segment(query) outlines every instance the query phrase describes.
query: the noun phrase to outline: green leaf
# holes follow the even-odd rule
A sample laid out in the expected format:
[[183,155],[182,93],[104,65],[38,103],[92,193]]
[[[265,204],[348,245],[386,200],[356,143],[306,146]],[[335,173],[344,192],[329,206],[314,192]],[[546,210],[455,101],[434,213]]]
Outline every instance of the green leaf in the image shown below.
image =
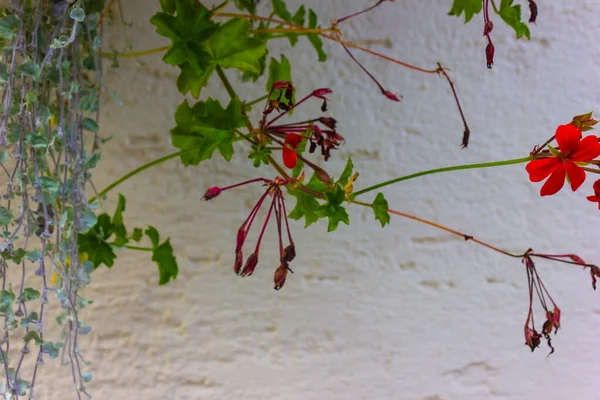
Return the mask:
[[248,156],[248,158],[254,160],[253,165],[256,168],[260,167],[261,164],[269,165],[269,161],[268,156],[272,153],[270,149],[265,148],[264,146],[252,144],[251,147],[252,150]]
[[347,225],[349,225],[349,216],[343,206],[341,205],[345,199],[345,193],[341,185],[337,185],[333,191],[325,193],[326,200],[327,200],[326,204],[320,206],[315,213],[320,217],[326,217],[329,219],[328,226],[328,232],[336,230],[340,222],[343,222]]
[[521,21],[521,7],[519,4],[512,6],[513,0],[501,0],[500,7],[498,13],[504,21],[507,24],[512,27],[515,31],[517,38],[525,36],[530,40],[530,32],[528,27],[525,23]]
[[[308,33],[307,37],[311,44],[312,44],[318,55],[318,61],[323,62],[327,60],[327,56],[323,49],[323,41],[318,35],[313,33]],[[317,16],[315,12],[311,9],[309,9],[309,20],[308,27],[312,29],[318,28],[317,23]]]
[[21,72],[21,74],[27,76],[31,76],[34,81],[35,81],[39,80],[40,76],[41,70],[39,65],[34,63],[24,63],[26,64],[22,64],[19,68]]
[[210,20],[210,12],[203,5],[196,5],[190,0],[176,0],[176,17],[164,12],[160,12],[151,17],[150,22],[156,27],[156,31],[159,35],[167,37],[172,40],[172,47],[163,57],[164,62],[171,65],[179,65],[185,62],[189,62],[196,75],[201,75],[206,68],[208,58],[203,43],[214,31],[217,25]]
[[465,23],[469,22],[475,14],[481,13],[483,3],[482,0],[454,0],[451,10],[448,14],[453,15],[459,17],[464,11],[465,17]]
[[98,133],[99,129],[98,124],[93,119],[85,117],[81,122],[83,130],[84,129],[90,131],[94,133]]
[[12,221],[13,217],[13,211],[8,209],[5,207],[0,207],[0,226],[3,226],[7,225]]
[[124,196],[119,192],[118,199],[118,204],[112,219],[112,230],[116,237],[113,243],[116,246],[121,247],[128,243],[127,231],[125,226],[124,226],[122,213],[125,211],[126,205],[126,200]]
[[40,297],[40,292],[32,288],[25,288],[21,297],[21,300],[24,302],[31,301],[36,299]]
[[378,193],[375,199],[372,204],[372,207],[375,215],[375,219],[380,221],[382,227],[383,227],[390,222],[390,216],[388,212],[388,203],[383,194],[382,193]]
[[50,177],[45,176],[41,176],[38,178],[41,188],[46,190],[51,193],[57,193],[60,187],[58,182],[54,179]]
[[159,285],[165,285],[171,280],[176,278],[178,274],[178,267],[169,238],[163,243],[159,244],[159,232],[153,227],[149,225],[145,232],[150,239],[152,243],[153,250],[152,261],[156,262],[159,272]]
[[164,13],[170,14],[174,14],[176,10],[176,0],[159,0],[160,2],[161,8]]
[[28,331],[23,338],[23,340],[27,343],[28,343],[32,340],[36,341],[35,342],[35,345],[43,345],[44,342],[40,337],[38,332],[33,330]]
[[340,177],[338,182],[343,186],[347,184],[349,179],[352,175],[353,169],[354,168],[353,163],[351,158],[349,158],[345,167]]
[[16,15],[10,15],[1,19],[0,20],[0,37],[8,39],[15,39],[17,30],[21,27],[21,21]]
[[80,7],[75,7],[71,9],[70,14],[70,18],[79,22],[83,22],[85,18],[85,14],[84,10]]
[[113,232],[113,225],[108,214],[104,213],[98,216],[97,222],[94,226],[88,233],[80,234],[78,236],[78,247],[80,253],[87,253],[89,261],[93,263],[95,268],[104,263],[108,267],[112,267],[116,258],[116,255],[113,250],[111,245],[107,241]]
[[236,0],[234,1],[236,8],[243,11],[245,10],[249,12],[253,15],[256,13],[256,4],[259,1],[255,0]]
[[272,0],[273,10],[273,12],[284,20],[288,22],[292,20],[292,16],[287,9],[284,1],[282,0]]
[[288,217],[295,220],[299,220],[305,217],[305,228],[309,226],[313,223],[317,221],[320,217],[316,214],[316,210],[321,206],[314,196],[308,194],[300,191],[293,190],[288,190],[288,193],[296,198],[296,204],[294,208],[290,213]]
[[60,349],[64,346],[63,345],[62,343],[44,342],[42,346],[42,351],[47,354],[49,355],[50,359],[54,359],[58,357]]
[[201,74],[197,75],[189,62],[179,65],[181,72],[177,79],[176,84],[179,91],[183,94],[190,92],[194,98],[198,98],[202,89],[207,83],[215,68],[214,66],[208,66]]
[[225,110],[218,101],[208,98],[206,102],[201,101],[190,107],[186,100],[178,107],[175,113],[175,120],[177,125],[171,132],[173,146],[183,150],[188,150],[179,157],[184,165],[196,165],[203,161],[211,158],[217,148],[228,162],[233,154],[233,141],[235,133],[235,129],[246,125],[248,120],[241,112],[241,102],[236,98],[231,101]]
[[266,41],[249,37],[249,30],[251,26],[247,20],[237,19],[232,19],[219,27],[216,32],[212,35],[208,41],[208,50],[213,58],[213,62],[224,68],[235,68],[243,72],[254,73],[259,73],[261,68],[259,60],[266,52]]
[[[291,66],[288,59],[282,54],[281,56],[281,63],[276,59],[272,57],[270,61],[268,73],[268,78],[266,88],[267,93],[270,92],[273,84],[278,81],[283,81],[292,82],[291,70]],[[295,103],[294,99],[291,100]]]
[[133,230],[132,234],[130,237],[130,239],[136,242],[138,242],[142,239],[143,235],[143,231],[141,228],[137,227],[136,226]]

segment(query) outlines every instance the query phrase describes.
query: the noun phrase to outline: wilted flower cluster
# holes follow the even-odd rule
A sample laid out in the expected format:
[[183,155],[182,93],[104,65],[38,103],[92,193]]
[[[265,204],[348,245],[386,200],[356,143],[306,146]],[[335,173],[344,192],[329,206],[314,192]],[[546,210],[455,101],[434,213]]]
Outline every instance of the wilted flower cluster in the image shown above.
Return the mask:
[[[329,117],[323,117],[292,123],[275,125],[275,122],[309,99],[314,97],[323,101],[321,108],[322,113],[327,111],[327,97],[332,91],[327,88],[317,89],[294,105],[293,100],[294,88],[290,81],[278,81],[273,84],[263,111],[263,117],[259,125],[260,131],[264,136],[280,143],[283,147],[282,153],[284,165],[290,169],[295,167],[300,156],[297,151],[303,140],[307,140],[309,145],[309,153],[313,153],[318,146],[326,161],[329,159],[331,150],[336,149],[344,143],[344,138],[336,130],[336,119]],[[274,111],[279,111],[278,115],[267,121],[267,117]]]
[[[556,304],[548,292],[538,273],[532,260],[530,254],[526,253],[523,259],[526,269],[528,281],[529,297],[529,309],[524,329],[526,344],[533,351],[539,346],[542,336],[546,339],[547,343],[551,350],[549,354],[554,353],[554,348],[551,343],[550,335],[554,329],[555,335],[560,325],[560,321],[561,311]],[[535,327],[533,311],[533,300],[535,294],[545,312],[546,319],[542,326],[541,332],[538,332]],[[552,306],[552,310],[549,309],[548,300]]]
[[[219,195],[222,191],[247,184],[257,182],[262,182],[267,189],[255,205],[249,215],[239,228],[237,235],[235,252],[234,271],[237,275],[244,277],[252,275],[258,263],[261,242],[267,226],[272,214],[274,213],[278,232],[279,241],[280,265],[276,270],[274,276],[274,287],[277,291],[284,285],[288,271],[293,272],[289,267],[290,262],[294,259],[296,255],[295,246],[292,239],[285,204],[285,200],[281,188],[290,182],[290,179],[282,179],[277,177],[273,180],[268,180],[264,178],[258,178],[223,188],[215,187],[209,188],[203,197],[206,201]],[[254,252],[244,261],[243,248],[244,243],[251,229],[253,223],[259,211],[265,200],[269,195],[272,199],[266,217],[261,229]],[[287,233],[288,244],[285,248],[283,245],[283,221],[285,221],[285,229]]]

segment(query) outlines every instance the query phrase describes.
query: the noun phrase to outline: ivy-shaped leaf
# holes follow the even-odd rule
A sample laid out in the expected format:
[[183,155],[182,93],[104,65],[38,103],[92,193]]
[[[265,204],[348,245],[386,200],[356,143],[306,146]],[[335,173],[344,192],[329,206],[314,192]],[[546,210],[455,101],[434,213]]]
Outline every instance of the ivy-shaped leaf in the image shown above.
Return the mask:
[[160,242],[158,230],[149,225],[145,232],[152,242],[152,261],[156,262],[159,272],[159,285],[165,285],[171,280],[176,278],[178,274],[178,267],[169,238],[161,244]]
[[112,247],[108,242],[109,237],[113,234],[113,225],[108,214],[104,213],[99,215],[96,225],[87,233],[78,235],[78,247],[80,253],[87,253],[89,261],[93,263],[95,268],[104,263],[108,267],[112,267],[116,258],[116,254],[114,252]]
[[21,297],[21,301],[25,302],[34,300],[40,297],[40,292],[32,288],[25,288]]
[[261,68],[259,60],[266,52],[266,42],[256,38],[249,38],[250,23],[246,20],[238,19],[232,19],[219,27],[216,32],[212,35],[208,41],[208,51],[212,56],[212,63],[220,66],[224,68],[236,68],[243,72],[259,73]]
[[217,148],[222,155],[228,162],[233,154],[234,129],[247,125],[248,118],[241,113],[241,103],[237,98],[233,99],[225,110],[218,101],[209,98],[206,102],[201,101],[190,107],[186,100],[178,107],[175,113],[175,119],[177,126],[171,130],[172,142],[173,146],[183,150],[188,150],[179,157],[184,165],[196,165],[203,161],[211,158]]
[[[156,28],[157,34],[172,39],[172,46],[163,57],[163,61],[170,65],[178,65],[189,62],[196,75],[200,75],[206,72],[207,67],[207,55],[203,45],[206,39],[215,30],[217,25],[210,20],[210,11],[201,5],[196,5],[190,0],[176,0],[175,5],[176,15],[174,16],[164,12],[160,12],[151,17],[150,21]],[[172,4],[165,3],[163,6],[167,7],[168,11],[172,10]]]
[[383,194],[382,193],[378,193],[375,199],[372,204],[372,207],[375,215],[375,219],[380,221],[382,227],[383,227],[390,222],[390,216],[388,212],[388,203]]
[[465,23],[469,22],[475,14],[481,13],[483,3],[482,0],[454,0],[452,7],[448,15],[453,15],[458,17],[464,12]]
[[316,210],[321,206],[314,196],[308,194],[298,190],[289,190],[288,193],[296,198],[296,204],[294,208],[290,213],[288,217],[295,220],[299,220],[305,217],[305,228],[306,228],[318,220],[319,216],[316,214]]
[[530,40],[530,32],[528,27],[525,23],[521,21],[521,7],[519,4],[512,6],[513,0],[501,0],[500,8],[499,8],[498,12],[501,17],[505,23],[512,27],[515,31],[517,38],[525,36]]
[[328,232],[336,230],[340,222],[343,222],[347,225],[349,225],[349,216],[342,204],[344,202],[346,194],[341,185],[337,185],[333,191],[325,193],[326,200],[326,204],[320,206],[314,213],[320,217],[327,217],[329,221],[328,224]]

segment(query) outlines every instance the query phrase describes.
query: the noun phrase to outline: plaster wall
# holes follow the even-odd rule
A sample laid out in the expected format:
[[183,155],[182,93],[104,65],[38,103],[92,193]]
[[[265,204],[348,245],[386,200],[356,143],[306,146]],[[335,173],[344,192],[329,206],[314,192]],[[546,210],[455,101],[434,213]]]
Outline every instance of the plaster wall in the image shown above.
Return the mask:
[[[556,352],[547,359],[545,343],[532,355],[524,344],[523,329],[528,303],[526,274],[519,260],[508,258],[413,221],[392,217],[391,225],[383,230],[369,211],[350,206],[351,225],[328,235],[324,221],[305,231],[302,223],[291,222],[298,255],[284,289],[276,293],[271,286],[277,260],[274,228],[268,231],[256,273],[244,280],[232,274],[235,234],[261,192],[260,187],[228,192],[212,202],[200,201],[206,188],[274,174],[268,167],[255,170],[241,152],[229,164],[218,158],[187,169],[172,159],[118,188],[129,200],[125,216],[128,226],[152,225],[171,238],[181,267],[178,279],[165,287],[157,287],[157,271],[147,254],[121,253],[116,267],[96,271],[86,296],[96,301],[84,314],[94,329],[81,343],[95,376],[89,388],[96,399],[404,399],[408,400],[493,399],[600,399],[596,369],[600,351],[600,298],[592,290],[587,271],[540,262],[537,268],[563,312],[562,328],[553,340]],[[532,27],[532,41],[516,40],[512,31],[495,18],[496,59],[492,70],[486,69],[481,16],[466,26],[457,18],[447,16],[450,0],[411,1],[398,0],[341,26],[347,39],[389,39],[391,45],[371,44],[372,49],[429,69],[439,61],[450,67],[472,131],[469,149],[460,149],[462,126],[446,81],[357,53],[357,57],[391,90],[405,96],[401,103],[388,102],[339,47],[326,43],[330,61],[321,65],[305,39],[293,52],[287,51],[299,95],[322,86],[334,89],[328,109],[348,142],[326,165],[331,173],[340,174],[345,157],[351,156],[360,175],[356,188],[424,169],[450,165],[522,157],[575,115],[599,109],[600,51],[598,47],[600,8],[593,0],[540,1],[538,23]],[[510,251],[575,252],[588,261],[600,259],[597,241],[600,214],[584,197],[591,192],[592,177],[575,195],[566,189],[548,198],[539,197],[539,184],[531,184],[522,165],[483,170],[456,172],[414,179],[383,190],[391,206],[474,235]],[[162,64],[160,54],[143,58],[143,65],[124,59],[118,69],[106,68],[106,82],[125,105],[119,106],[105,96],[101,120],[102,135],[113,135],[94,178],[99,189],[135,167],[172,152],[169,135],[176,106],[183,101],[174,84],[178,70]],[[125,18],[133,24],[127,31],[135,51],[167,44],[147,21],[158,8],[157,0],[124,1]],[[73,398],[69,367],[47,362],[40,373],[38,399]],[[361,0],[309,0],[302,2],[318,10],[323,23],[371,3]],[[118,25],[109,29],[105,47],[124,49],[123,31]],[[256,98],[264,93],[264,80],[255,85],[237,85],[241,98]],[[202,93],[224,101],[228,99],[217,79]],[[316,115],[321,104],[311,103],[297,117]],[[273,55],[288,47],[283,41],[271,48]],[[104,205],[112,213],[117,192]],[[301,1],[287,0],[294,11]]]

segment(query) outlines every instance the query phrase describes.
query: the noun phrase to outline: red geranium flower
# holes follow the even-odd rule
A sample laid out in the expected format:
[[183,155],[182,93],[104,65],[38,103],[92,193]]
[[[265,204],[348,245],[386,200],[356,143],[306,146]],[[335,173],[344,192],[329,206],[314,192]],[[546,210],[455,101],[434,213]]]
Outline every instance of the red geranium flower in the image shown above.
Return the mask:
[[587,198],[589,201],[598,203],[598,207],[600,210],[600,179],[593,184],[594,193],[595,194],[591,196],[587,196]]
[[555,136],[560,151],[550,150],[555,156],[531,160],[525,167],[529,174],[529,179],[533,182],[538,182],[548,178],[548,179],[542,187],[540,193],[543,196],[555,194],[563,187],[566,177],[569,181],[573,191],[577,190],[583,183],[586,177],[585,171],[575,163],[588,163],[600,155],[600,144],[597,137],[592,135],[581,139],[582,131],[571,124],[567,124],[558,126]]
[[297,155],[296,150],[300,143],[302,142],[303,138],[301,135],[293,133],[287,134],[285,139],[282,153],[283,157],[283,162],[286,167],[292,169],[296,167],[297,161]]

